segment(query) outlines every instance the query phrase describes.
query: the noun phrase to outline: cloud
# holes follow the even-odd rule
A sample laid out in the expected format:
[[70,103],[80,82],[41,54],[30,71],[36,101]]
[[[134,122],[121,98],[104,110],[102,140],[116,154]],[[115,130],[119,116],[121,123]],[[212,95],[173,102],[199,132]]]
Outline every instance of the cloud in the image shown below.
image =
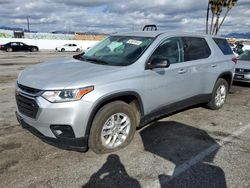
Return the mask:
[[[37,1],[25,0],[19,1],[21,0],[4,1],[0,0],[0,25],[5,26],[26,28],[26,20],[28,15],[30,18],[30,26],[32,30],[41,31],[51,31],[60,30],[84,32],[89,31],[110,33],[124,31],[139,30],[146,24],[156,24],[161,29],[172,31],[195,31],[204,32],[205,28],[205,20],[207,4],[207,1],[202,0],[155,0],[153,3],[152,0],[132,0],[128,1],[114,0],[55,0],[43,0]],[[250,20],[248,19],[250,16],[250,4],[249,0],[240,0],[238,4],[229,14],[220,32],[224,34],[232,32],[249,32]],[[244,24],[241,23],[243,19]]]

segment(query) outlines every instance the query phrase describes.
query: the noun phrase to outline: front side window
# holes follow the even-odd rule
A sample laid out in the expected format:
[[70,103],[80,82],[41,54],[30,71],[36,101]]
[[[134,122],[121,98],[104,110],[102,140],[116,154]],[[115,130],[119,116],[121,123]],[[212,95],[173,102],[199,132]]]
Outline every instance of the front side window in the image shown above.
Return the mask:
[[177,37],[173,38],[170,38],[166,40],[162,43],[161,44],[154,52],[151,57],[152,58],[157,57],[167,59],[169,60],[170,64],[173,64],[183,62],[183,49],[181,39]]
[[134,63],[143,53],[152,42],[155,38],[148,37],[126,36],[110,36],[99,43],[95,46],[86,51],[84,55],[79,58],[80,59],[99,64],[104,64],[118,66],[125,66]]
[[191,61],[200,59],[204,59],[209,57],[211,53],[211,51],[205,39],[204,38],[196,37],[184,37],[182,38],[184,50],[184,61]]

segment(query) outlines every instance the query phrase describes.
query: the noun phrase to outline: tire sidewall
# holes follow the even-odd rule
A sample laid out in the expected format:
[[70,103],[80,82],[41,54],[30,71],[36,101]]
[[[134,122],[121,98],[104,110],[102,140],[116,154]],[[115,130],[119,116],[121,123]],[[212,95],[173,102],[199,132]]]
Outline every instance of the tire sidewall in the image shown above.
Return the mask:
[[[211,108],[217,110],[222,108],[226,101],[228,93],[228,88],[229,88],[228,84],[226,80],[219,78],[221,79],[218,79],[215,85],[212,95],[212,99],[210,103],[211,103],[210,106]],[[223,104],[219,106],[216,105],[215,96],[216,98],[216,93],[218,89],[221,85],[224,85],[226,89],[226,93],[225,100]]]
[[11,48],[7,48],[6,52],[7,51],[8,52],[12,52],[14,50]]
[[34,47],[30,50],[33,52],[37,52],[38,50],[38,49]]
[[[119,150],[119,149],[123,148],[129,144],[133,138],[136,130],[136,118],[135,113],[132,107],[131,107],[127,104],[121,101],[116,101],[118,102],[113,102],[102,107],[97,113],[93,121],[90,133],[89,142],[89,147],[96,153],[108,153]],[[106,148],[106,147],[102,145],[101,138],[101,134],[103,127],[105,123],[112,115],[117,113],[123,113],[127,115],[130,119],[131,125],[129,133],[124,143],[123,143],[119,146],[115,148]]]

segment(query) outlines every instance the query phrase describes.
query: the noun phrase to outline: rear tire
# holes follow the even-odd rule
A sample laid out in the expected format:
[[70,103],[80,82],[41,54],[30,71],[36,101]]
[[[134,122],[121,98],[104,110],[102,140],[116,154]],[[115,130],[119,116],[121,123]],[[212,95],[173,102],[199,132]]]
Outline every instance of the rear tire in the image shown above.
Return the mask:
[[99,154],[108,153],[119,150],[119,149],[123,148],[129,144],[133,138],[136,130],[137,122],[135,114],[135,109],[128,104],[122,101],[116,101],[105,105],[98,111],[94,118],[91,129],[89,139],[89,146],[94,152]]
[[13,52],[13,49],[9,47],[9,48],[6,49],[6,52]]
[[219,78],[216,83],[214,87],[211,100],[207,105],[207,107],[213,110],[217,110],[222,108],[226,100],[226,99],[228,92],[228,82],[225,80],[221,78]]
[[76,52],[80,52],[80,49],[78,48],[77,47]]
[[65,52],[65,49],[63,48],[62,47],[61,52]]

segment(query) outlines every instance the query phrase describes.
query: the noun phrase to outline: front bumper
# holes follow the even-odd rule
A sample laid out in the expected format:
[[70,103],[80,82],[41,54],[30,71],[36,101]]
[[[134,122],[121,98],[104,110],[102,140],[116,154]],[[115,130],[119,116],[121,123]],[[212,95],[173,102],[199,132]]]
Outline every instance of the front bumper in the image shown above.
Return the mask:
[[234,81],[241,82],[245,82],[250,83],[250,74],[245,74],[235,73],[234,77]]
[[87,126],[89,117],[92,107],[93,103],[81,100],[77,101],[68,102],[60,103],[52,103],[40,96],[30,96],[22,91],[20,92],[16,91],[17,113],[16,111],[17,118],[21,125],[40,138],[48,143],[62,148],[83,151],[87,150],[87,143],[88,137]]
[[40,132],[32,126],[25,122],[23,118],[16,112],[16,117],[21,126],[29,131],[33,134],[38,137],[45,142],[49,144],[60,148],[69,150],[82,151],[82,152],[87,151],[88,147],[88,137],[86,136],[78,138],[54,138],[46,136]]

